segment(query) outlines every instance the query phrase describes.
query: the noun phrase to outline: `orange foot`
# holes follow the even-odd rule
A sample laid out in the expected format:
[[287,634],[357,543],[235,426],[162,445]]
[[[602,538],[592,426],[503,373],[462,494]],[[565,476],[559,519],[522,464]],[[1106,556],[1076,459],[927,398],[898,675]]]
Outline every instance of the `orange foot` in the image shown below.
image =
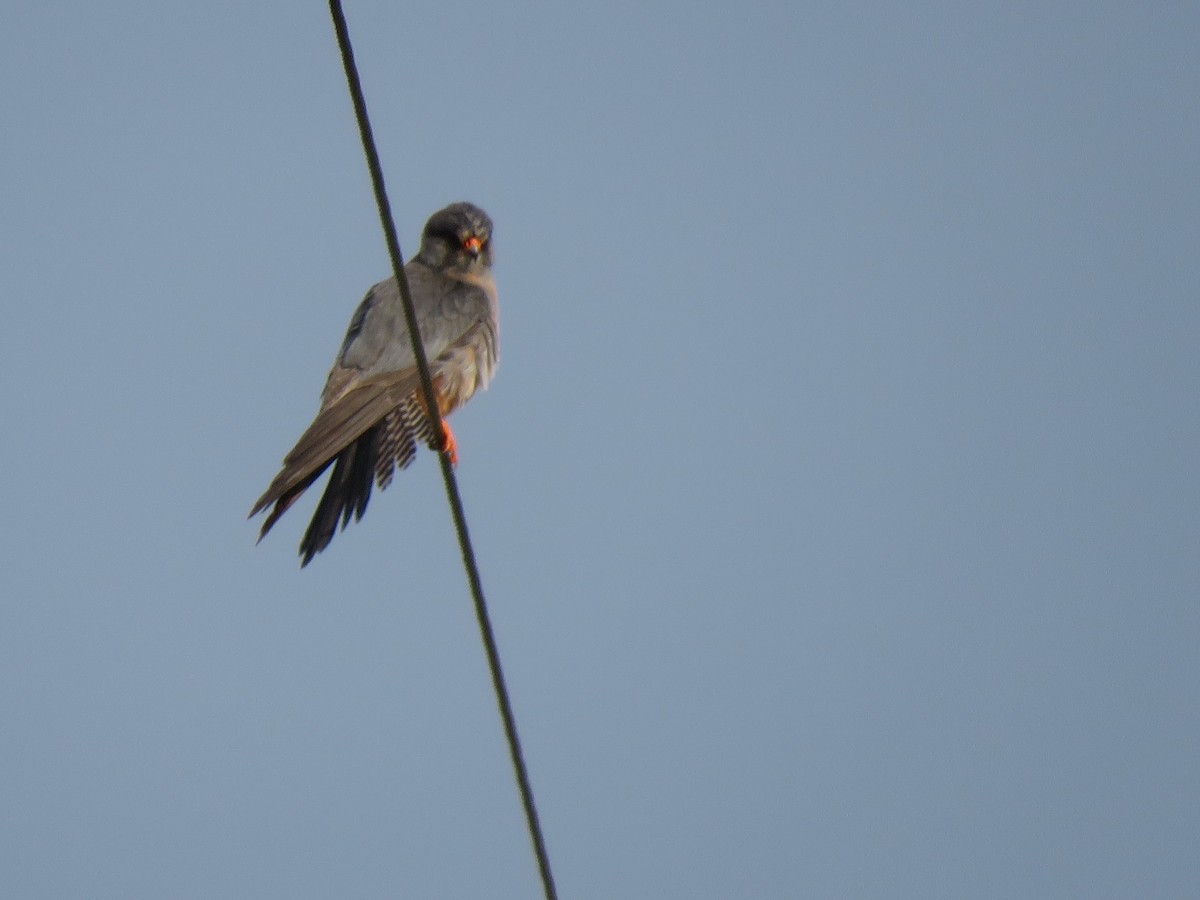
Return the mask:
[[452,465],[456,467],[458,463],[457,443],[453,433],[447,421],[442,418],[443,443],[442,452],[447,454]]

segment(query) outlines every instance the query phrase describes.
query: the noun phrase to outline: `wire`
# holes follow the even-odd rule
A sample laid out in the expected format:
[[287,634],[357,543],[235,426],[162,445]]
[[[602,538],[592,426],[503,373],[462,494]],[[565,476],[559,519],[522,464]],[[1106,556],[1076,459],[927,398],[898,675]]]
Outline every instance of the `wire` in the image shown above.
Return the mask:
[[[556,891],[512,708],[469,534],[457,481],[443,435],[443,444],[439,456],[443,477],[495,692],[524,809],[530,836],[547,900],[558,900]],[[339,0],[329,0],[330,11],[369,169],[379,214],[402,303],[427,409],[435,412],[438,408],[427,359],[419,334],[413,302],[405,274],[400,248],[344,15]]]

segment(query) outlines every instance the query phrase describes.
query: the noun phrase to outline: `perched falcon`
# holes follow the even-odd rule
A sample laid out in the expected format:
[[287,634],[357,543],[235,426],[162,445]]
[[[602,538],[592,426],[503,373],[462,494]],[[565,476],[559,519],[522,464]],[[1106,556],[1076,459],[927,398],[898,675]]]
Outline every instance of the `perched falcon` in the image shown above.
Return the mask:
[[355,312],[324,389],[316,418],[284,460],[282,469],[253,507],[251,516],[273,507],[262,527],[259,541],[309,486],[332,464],[332,473],[300,546],[303,566],[330,543],[337,528],[363,516],[374,481],[382,491],[390,483],[396,467],[406,468],[415,457],[418,440],[438,451],[444,442],[453,462],[457,462],[456,444],[444,418],[490,382],[498,361],[498,297],[492,271],[492,222],[484,211],[469,203],[455,203],[434,214],[425,225],[419,253],[404,267],[438,403],[437,416],[428,415],[395,277],[372,286]]

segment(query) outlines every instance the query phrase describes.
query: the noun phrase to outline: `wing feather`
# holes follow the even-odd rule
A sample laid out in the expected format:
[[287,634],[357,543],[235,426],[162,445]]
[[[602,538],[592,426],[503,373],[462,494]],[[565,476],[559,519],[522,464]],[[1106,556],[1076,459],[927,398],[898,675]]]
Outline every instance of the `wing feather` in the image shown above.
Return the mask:
[[403,402],[415,387],[417,379],[414,369],[374,378],[349,388],[330,404],[324,407],[285,458],[282,469],[251,511],[252,516],[278,501],[301,484],[308,486],[339,454]]

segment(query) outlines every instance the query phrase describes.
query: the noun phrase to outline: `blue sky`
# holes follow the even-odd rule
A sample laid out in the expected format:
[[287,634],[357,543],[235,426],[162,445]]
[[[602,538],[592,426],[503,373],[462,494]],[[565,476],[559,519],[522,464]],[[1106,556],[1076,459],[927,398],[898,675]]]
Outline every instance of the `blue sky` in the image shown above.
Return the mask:
[[[501,367],[492,387],[455,416],[459,477],[560,891],[564,897],[1194,897],[1200,892],[1198,743],[1200,275],[1200,10],[1193,4],[841,4],[462,4],[416,8],[364,1],[346,7],[405,254],[435,208],[467,198],[493,215],[502,308]],[[389,267],[328,16],[323,4],[74,4],[10,9],[0,41],[0,200],[5,496],[0,652],[0,895],[18,897],[531,897],[539,890],[436,463],[426,453],[304,572],[294,553],[316,497],[305,498],[258,548],[246,513],[309,418],[353,308]]]

